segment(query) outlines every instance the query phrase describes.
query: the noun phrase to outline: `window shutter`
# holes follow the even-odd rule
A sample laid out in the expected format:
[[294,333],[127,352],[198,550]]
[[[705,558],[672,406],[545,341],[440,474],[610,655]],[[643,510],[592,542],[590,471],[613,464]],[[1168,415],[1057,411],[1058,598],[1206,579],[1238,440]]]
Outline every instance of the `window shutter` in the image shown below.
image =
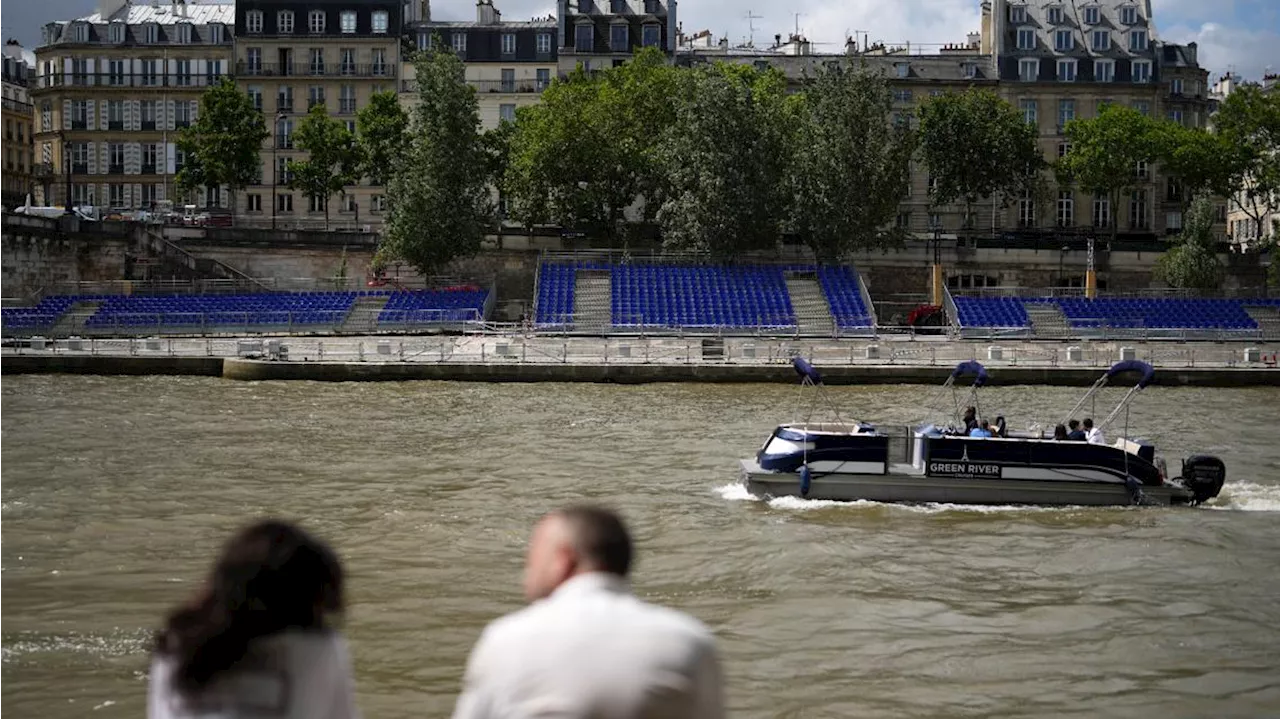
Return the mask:
[[155,201],[159,202],[167,199],[166,194],[166,183],[157,183],[154,185],[155,191]]
[[132,185],[128,184],[124,184],[122,189],[123,199],[123,206],[126,208],[134,208],[132,192]]
[[88,174],[93,175],[98,174],[98,152],[97,143],[87,143],[87,164]]
[[63,101],[62,126],[64,130],[71,130],[72,101],[68,99]]
[[91,130],[97,127],[96,103],[91,100],[86,102],[86,121],[87,119],[86,128]]
[[190,103],[190,120],[193,125],[198,118],[199,110],[199,104],[200,104],[198,100],[191,100]]
[[126,144],[125,151],[125,170],[126,174],[136,174],[140,173],[140,143],[135,143],[131,142]]
[[99,129],[104,131],[109,129],[109,101],[105,100],[101,100],[99,103]]

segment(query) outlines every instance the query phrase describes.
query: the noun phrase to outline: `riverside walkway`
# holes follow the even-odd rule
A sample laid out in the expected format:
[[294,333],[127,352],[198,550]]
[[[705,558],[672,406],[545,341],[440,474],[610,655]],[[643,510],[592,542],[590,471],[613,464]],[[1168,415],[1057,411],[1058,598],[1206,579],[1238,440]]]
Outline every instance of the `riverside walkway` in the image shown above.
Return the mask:
[[554,337],[511,335],[356,337],[61,339],[6,346],[0,356],[0,370],[5,374],[49,372],[108,374],[195,374],[244,379],[383,380],[567,381],[635,383],[679,381],[730,382],[794,382],[790,358],[803,355],[821,369],[828,384],[940,382],[957,362],[977,359],[991,370],[993,384],[1091,385],[1101,370],[1122,359],[1141,359],[1157,367],[1157,384],[1215,386],[1280,385],[1280,343],[1148,342],[1097,341],[1091,342],[968,341],[939,336],[836,339],[621,337]]

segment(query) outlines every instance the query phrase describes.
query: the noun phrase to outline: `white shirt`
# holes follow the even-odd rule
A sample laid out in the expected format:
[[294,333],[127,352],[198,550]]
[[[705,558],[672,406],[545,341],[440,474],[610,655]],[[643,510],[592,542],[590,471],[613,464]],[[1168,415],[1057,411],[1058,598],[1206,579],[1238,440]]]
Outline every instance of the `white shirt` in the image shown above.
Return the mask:
[[193,704],[173,690],[172,677],[177,665],[172,658],[157,654],[152,661],[149,685],[147,715],[149,719],[187,719],[196,717],[230,719],[270,717],[274,719],[358,719],[359,714],[355,704],[351,663],[346,643],[336,632],[289,631],[256,640],[252,646],[252,659],[215,680]]
[[1100,429],[1093,427],[1087,431],[1086,436],[1087,442],[1091,444],[1105,444],[1105,440]]
[[631,594],[626,580],[606,573],[589,573],[569,579],[547,598],[491,623],[483,632],[468,661],[463,688],[453,715],[455,719],[714,719],[723,717],[722,677],[712,634],[701,622],[681,612],[643,602]]

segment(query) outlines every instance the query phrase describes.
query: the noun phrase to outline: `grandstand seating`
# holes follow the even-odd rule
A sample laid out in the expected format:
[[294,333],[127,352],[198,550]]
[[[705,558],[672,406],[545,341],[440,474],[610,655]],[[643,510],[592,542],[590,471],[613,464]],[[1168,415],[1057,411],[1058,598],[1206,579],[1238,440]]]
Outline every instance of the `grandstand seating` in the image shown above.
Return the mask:
[[796,318],[787,289],[783,268],[776,266],[700,266],[627,264],[615,266],[612,271],[611,309],[614,327],[707,327],[730,328],[759,327],[795,327]]
[[1090,299],[1076,298],[954,297],[959,323],[963,327],[1008,328],[1030,328],[1030,323],[1026,311],[1027,304],[1052,304],[1061,310],[1071,328],[1078,330],[1137,329],[1164,331],[1249,331],[1258,329],[1257,323],[1245,310],[1245,306],[1268,305],[1280,307],[1280,300],[1266,299],[1107,298]]
[[397,292],[391,295],[385,307],[379,314],[379,323],[408,324],[430,322],[455,322],[476,321],[483,318],[488,291],[477,288],[408,292]]
[[963,297],[954,297],[959,323],[963,327],[1029,328],[1030,324],[1022,298],[1007,297],[985,298]]
[[3,320],[3,327],[8,330],[46,330],[52,327],[63,314],[75,304],[77,298],[65,296],[44,297],[36,306],[27,307],[4,308],[1,312]]
[[860,282],[855,272],[847,266],[819,267],[817,271],[818,280],[827,299],[837,328],[842,329],[867,328],[873,324],[871,315],[863,299]]

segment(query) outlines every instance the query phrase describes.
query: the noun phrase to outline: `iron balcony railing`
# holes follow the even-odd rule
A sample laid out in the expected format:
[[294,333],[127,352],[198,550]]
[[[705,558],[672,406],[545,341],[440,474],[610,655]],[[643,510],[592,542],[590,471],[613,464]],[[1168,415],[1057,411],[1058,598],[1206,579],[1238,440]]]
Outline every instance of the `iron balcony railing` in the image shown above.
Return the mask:
[[[494,80],[468,80],[467,84],[475,88],[478,93],[534,94],[543,92],[551,85],[551,79]],[[406,79],[400,82],[401,91],[409,93],[417,92],[416,80]]]
[[274,77],[289,76],[312,77],[398,77],[398,66],[392,62],[372,63],[323,63],[313,64],[308,62],[279,64],[263,63],[247,63],[242,61],[237,63],[236,74],[241,77]]
[[186,74],[156,72],[151,73],[90,73],[46,75],[36,78],[34,89],[45,89],[59,87],[112,87],[149,88],[205,88],[219,83],[224,75],[196,74],[192,73]]
[[5,97],[3,100],[3,109],[7,111],[13,112],[26,115],[33,115],[34,108],[32,104]]

